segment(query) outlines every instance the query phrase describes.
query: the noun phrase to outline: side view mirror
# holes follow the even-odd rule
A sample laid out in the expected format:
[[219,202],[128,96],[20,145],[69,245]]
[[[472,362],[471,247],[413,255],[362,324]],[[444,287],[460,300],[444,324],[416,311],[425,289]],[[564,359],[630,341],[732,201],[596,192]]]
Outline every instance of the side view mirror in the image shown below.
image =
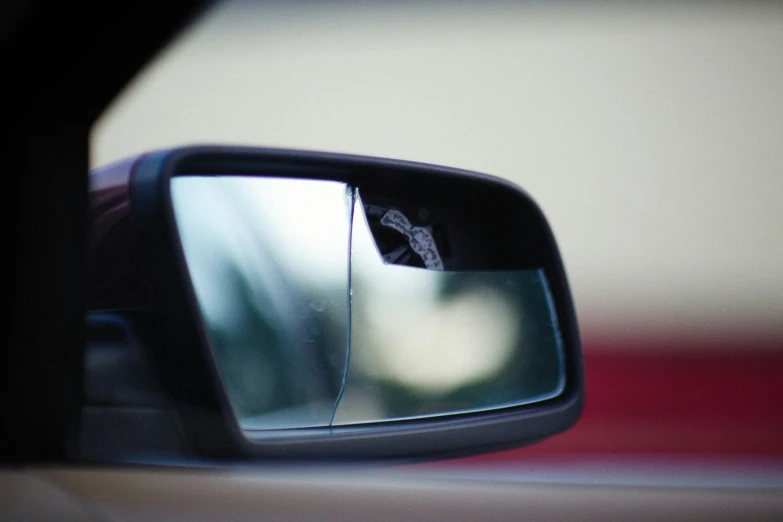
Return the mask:
[[[521,446],[564,431],[575,423],[581,411],[583,387],[580,341],[569,288],[555,241],[543,214],[525,192],[505,181],[485,175],[410,162],[314,152],[212,146],[156,151],[91,173],[92,229],[86,403],[83,409],[82,452],[89,458],[131,458],[167,453],[216,458],[384,459],[450,456]],[[119,367],[139,377],[115,378]],[[135,436],[127,426],[143,426]]]

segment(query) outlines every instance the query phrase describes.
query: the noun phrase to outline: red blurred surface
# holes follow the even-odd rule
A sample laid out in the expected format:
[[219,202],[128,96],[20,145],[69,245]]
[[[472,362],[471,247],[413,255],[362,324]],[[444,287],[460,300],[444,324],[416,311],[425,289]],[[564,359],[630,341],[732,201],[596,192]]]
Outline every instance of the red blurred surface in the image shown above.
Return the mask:
[[706,340],[702,338],[657,339],[650,336],[624,339],[610,339],[593,336],[585,338],[586,400],[581,420],[571,430],[526,448],[462,459],[460,463],[504,461],[517,459],[551,457],[575,458],[614,455],[650,456],[655,455],[680,456],[783,459],[783,335],[756,336],[736,335]]

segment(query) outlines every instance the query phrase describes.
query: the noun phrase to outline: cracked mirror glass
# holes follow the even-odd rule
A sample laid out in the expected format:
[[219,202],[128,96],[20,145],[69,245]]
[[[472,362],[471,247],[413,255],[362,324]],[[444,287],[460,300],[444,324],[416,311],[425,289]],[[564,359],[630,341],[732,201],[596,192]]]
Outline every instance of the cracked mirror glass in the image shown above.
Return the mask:
[[335,182],[234,176],[179,176],[171,180],[171,192],[178,229],[190,276],[219,373],[239,423],[245,429],[271,429],[329,425],[344,376],[347,344],[350,206],[345,184]]
[[429,203],[332,181],[240,176],[180,176],[172,178],[171,189],[176,220],[189,273],[218,370],[241,427],[246,431],[337,426],[467,413],[522,405],[554,397],[562,392],[565,382],[560,332],[546,276],[541,268],[497,269],[481,245],[487,243],[481,226],[464,221],[462,212],[446,199]]

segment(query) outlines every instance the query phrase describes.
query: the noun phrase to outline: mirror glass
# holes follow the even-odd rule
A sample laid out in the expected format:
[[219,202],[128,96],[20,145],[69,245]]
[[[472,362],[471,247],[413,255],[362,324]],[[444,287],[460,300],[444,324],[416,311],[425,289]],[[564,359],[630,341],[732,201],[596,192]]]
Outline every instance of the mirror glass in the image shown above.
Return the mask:
[[178,175],[170,181],[174,212],[188,269],[217,367],[240,425],[248,431],[359,424],[481,411],[532,403],[560,395],[565,383],[561,336],[547,280],[542,268],[498,269],[480,246],[489,232],[465,218],[465,212],[445,199],[423,203],[376,189],[329,181],[231,175],[212,176]]

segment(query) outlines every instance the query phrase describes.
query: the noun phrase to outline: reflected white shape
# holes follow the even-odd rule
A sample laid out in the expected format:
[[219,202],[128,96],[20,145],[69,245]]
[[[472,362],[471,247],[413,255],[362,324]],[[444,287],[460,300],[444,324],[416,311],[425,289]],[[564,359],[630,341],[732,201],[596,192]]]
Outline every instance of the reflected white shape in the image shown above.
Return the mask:
[[[391,209],[381,218],[380,223],[385,226],[389,227],[404,235],[408,240],[410,247],[421,257],[425,264],[426,268],[433,270],[443,270],[444,266],[434,238],[426,228],[422,227],[413,226],[404,214],[397,210]],[[385,255],[384,262],[391,262]]]

